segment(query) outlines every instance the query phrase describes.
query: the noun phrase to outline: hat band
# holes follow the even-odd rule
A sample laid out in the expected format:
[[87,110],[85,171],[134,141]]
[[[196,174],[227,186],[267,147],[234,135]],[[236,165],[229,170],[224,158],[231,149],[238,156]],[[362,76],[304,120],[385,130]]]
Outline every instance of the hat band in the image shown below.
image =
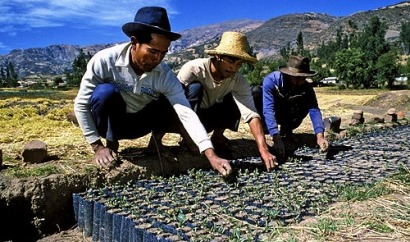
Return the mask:
[[310,71],[304,71],[300,69],[292,67],[288,67],[289,70],[293,72],[300,73],[306,73]]

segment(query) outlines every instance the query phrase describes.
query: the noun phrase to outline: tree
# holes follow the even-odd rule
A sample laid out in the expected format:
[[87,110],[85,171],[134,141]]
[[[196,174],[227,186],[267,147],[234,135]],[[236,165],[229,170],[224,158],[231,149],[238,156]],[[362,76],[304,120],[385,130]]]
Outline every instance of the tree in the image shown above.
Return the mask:
[[64,83],[63,79],[61,77],[58,77],[54,78],[53,82],[54,80],[54,85],[58,87],[60,83]]
[[300,55],[304,55],[304,47],[303,36],[302,32],[298,32],[300,33],[297,35],[296,43],[297,45],[296,54]]
[[313,78],[316,80],[322,80],[323,78],[331,76],[331,73],[328,68],[325,67],[323,67],[327,65],[324,63],[319,59],[315,60],[312,60],[311,65],[311,69],[312,69],[318,72],[316,76]]
[[380,86],[384,86],[387,82],[387,86],[391,89],[393,85],[395,79],[398,75],[399,71],[399,66],[397,62],[398,57],[397,56],[396,52],[392,51],[390,51],[380,56],[375,66],[378,70],[377,75],[377,82]]
[[354,21],[350,20],[349,19],[348,24],[349,28],[347,32],[347,37],[349,40],[349,48],[355,42],[357,38],[358,26]]
[[0,65],[0,81],[1,87],[4,87],[5,86],[6,74],[6,68]]
[[291,51],[290,42],[287,42],[287,45],[284,47],[280,49],[280,53],[282,57],[282,58],[287,59],[288,59],[288,58],[291,53]]
[[1,69],[0,73],[1,79],[1,85],[4,87],[17,87],[18,85],[18,75],[16,71],[12,62],[7,62],[3,64],[3,65],[0,69]]
[[70,86],[79,86],[79,85],[84,74],[86,70],[88,61],[91,59],[91,54],[89,53],[86,55],[81,48],[80,51],[76,58],[74,60],[72,66],[73,70],[72,73],[66,72],[66,76],[67,84]]
[[368,84],[366,84],[367,72],[368,67],[365,61],[365,53],[356,47],[352,49],[348,49],[337,52],[335,56],[335,62],[334,67],[339,78],[342,81],[348,86],[352,86],[356,88],[363,86],[368,88]]
[[387,31],[387,25],[380,21],[378,17],[375,16],[370,19],[369,24],[365,27],[363,32],[359,34],[356,41],[352,43],[352,48],[356,48],[361,50],[364,54],[363,61],[366,63],[367,67],[362,74],[366,76],[362,80],[362,85],[366,88],[377,86],[379,85],[376,79],[378,75],[378,69],[376,65],[380,56],[390,51],[390,47],[388,42],[384,38]]
[[409,54],[410,52],[410,22],[406,22],[408,23],[403,23],[401,26],[400,39],[401,43],[406,54]]

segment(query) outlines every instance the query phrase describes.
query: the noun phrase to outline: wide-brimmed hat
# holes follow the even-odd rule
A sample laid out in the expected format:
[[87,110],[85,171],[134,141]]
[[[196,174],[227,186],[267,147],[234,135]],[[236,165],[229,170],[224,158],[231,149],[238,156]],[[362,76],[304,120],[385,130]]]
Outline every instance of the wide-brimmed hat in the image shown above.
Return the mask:
[[150,29],[156,33],[163,34],[167,36],[172,40],[178,40],[181,36],[180,34],[172,32],[171,31],[170,23],[168,18],[166,9],[159,7],[151,6],[149,7],[144,7],[138,10],[136,14],[133,22],[129,22],[123,25],[122,29],[125,34],[130,37],[135,34],[136,31],[141,30],[145,30]]
[[280,69],[278,70],[283,73],[291,76],[306,77],[310,77],[314,76],[318,73],[314,70],[310,70],[310,60],[308,57],[296,56],[289,56],[288,63],[287,61],[287,66],[278,68]]
[[212,55],[225,55],[234,57],[239,58],[247,62],[254,63],[258,60],[250,54],[250,49],[249,44],[245,35],[241,33],[237,32],[224,32],[221,38],[219,45],[215,49],[209,50],[205,50],[205,53]]

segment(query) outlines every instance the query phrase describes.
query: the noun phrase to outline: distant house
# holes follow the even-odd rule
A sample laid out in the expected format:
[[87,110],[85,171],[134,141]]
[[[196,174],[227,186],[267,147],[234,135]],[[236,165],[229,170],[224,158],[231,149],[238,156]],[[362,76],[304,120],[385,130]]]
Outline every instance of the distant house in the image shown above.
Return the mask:
[[327,78],[323,78],[319,83],[319,87],[320,86],[335,85],[339,83],[339,81],[337,77],[325,77]]
[[395,83],[400,84],[406,84],[408,80],[408,77],[403,75],[399,77],[396,77],[395,79]]

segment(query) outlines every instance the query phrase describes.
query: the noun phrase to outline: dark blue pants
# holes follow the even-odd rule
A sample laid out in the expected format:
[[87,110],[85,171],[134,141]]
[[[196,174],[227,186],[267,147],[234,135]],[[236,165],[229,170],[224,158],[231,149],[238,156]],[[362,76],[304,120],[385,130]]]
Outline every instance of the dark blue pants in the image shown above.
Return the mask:
[[197,82],[193,82],[186,87],[185,88],[185,93],[189,102],[190,102],[192,108],[197,114],[200,120],[208,133],[216,129],[229,129],[233,131],[237,131],[239,126],[240,118],[241,117],[240,112],[233,98],[232,94],[228,94],[224,97],[222,102],[216,104],[209,108],[205,109],[199,107],[203,97],[203,87],[201,83]]
[[[285,100],[281,97],[275,96],[275,117],[277,122],[280,126],[280,135],[292,134],[293,130],[299,127],[306,116],[308,115],[309,111],[308,107],[306,105],[306,101],[294,100],[289,100],[289,98]],[[266,127],[265,119],[263,115],[262,91],[262,87],[258,86],[255,86],[251,88],[254,101],[257,110],[262,119],[263,127],[265,134],[269,134],[269,133]]]
[[97,86],[94,91],[91,97],[92,115],[98,131],[101,137],[112,141],[117,140],[138,138],[146,135],[152,131],[160,133],[169,130],[174,130],[178,127],[176,122],[178,118],[173,108],[165,97],[162,94],[158,100],[153,101],[137,113],[126,113],[126,105],[118,89],[112,83],[105,83]]

